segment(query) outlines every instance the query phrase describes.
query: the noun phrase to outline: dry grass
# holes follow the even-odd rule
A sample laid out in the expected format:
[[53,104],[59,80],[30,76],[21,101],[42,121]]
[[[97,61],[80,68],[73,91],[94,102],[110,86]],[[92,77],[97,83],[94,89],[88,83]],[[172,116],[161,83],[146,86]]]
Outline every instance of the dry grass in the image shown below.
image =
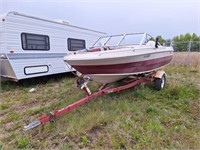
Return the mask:
[[189,52],[191,53],[185,52],[175,52],[174,55],[174,57],[171,63],[174,66],[188,66],[186,65],[195,66],[200,66],[200,52]]

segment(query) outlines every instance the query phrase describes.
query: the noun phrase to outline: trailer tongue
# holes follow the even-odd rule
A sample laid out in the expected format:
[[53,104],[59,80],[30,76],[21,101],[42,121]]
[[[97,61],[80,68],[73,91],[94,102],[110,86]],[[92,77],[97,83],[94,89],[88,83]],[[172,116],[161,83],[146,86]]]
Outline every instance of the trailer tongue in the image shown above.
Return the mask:
[[44,124],[48,122],[52,122],[51,123],[55,122],[55,119],[64,114],[81,105],[102,95],[103,94],[107,94],[115,92],[116,93],[129,88],[136,86],[137,84],[144,83],[150,83],[154,80],[156,84],[155,85],[157,90],[161,90],[157,87],[163,88],[165,83],[161,82],[159,82],[160,84],[159,86],[157,81],[156,83],[157,78],[160,81],[163,78],[161,77],[165,77],[165,72],[163,71],[159,71],[157,72],[153,72],[146,74],[142,74],[142,76],[136,76],[135,78],[127,80],[122,80],[127,83],[127,84],[117,87],[116,87],[113,85],[111,85],[107,87],[107,84],[105,84],[99,88],[97,92],[93,93],[91,93],[91,92],[87,85],[90,79],[88,78],[78,78],[77,81],[77,86],[84,90],[86,92],[87,96],[87,97],[84,98],[65,107],[61,109],[49,113],[45,116],[31,123],[24,126],[24,131],[26,131]]

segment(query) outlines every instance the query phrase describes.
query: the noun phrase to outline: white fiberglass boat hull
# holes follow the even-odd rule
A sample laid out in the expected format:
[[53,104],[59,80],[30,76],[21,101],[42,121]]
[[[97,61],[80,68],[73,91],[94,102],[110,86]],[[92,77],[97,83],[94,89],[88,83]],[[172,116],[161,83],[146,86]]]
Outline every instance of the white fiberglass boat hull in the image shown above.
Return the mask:
[[173,48],[169,47],[151,48],[150,48],[146,46],[140,46],[136,48],[132,47],[129,47],[112,50],[92,52],[83,52],[74,54],[70,54],[66,56],[65,56],[64,60],[78,71],[87,76],[88,76],[95,81],[102,83],[108,83],[116,81],[125,78],[129,76],[134,75],[150,72],[158,69],[164,66],[169,63],[172,59],[173,55]]

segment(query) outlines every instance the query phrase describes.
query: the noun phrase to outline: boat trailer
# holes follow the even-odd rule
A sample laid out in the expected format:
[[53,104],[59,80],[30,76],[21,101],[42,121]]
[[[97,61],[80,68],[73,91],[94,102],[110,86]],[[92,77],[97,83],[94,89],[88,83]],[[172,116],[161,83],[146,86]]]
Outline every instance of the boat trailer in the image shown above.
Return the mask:
[[156,71],[145,74],[143,74],[133,77],[135,78],[128,78],[121,81],[126,84],[116,87],[113,85],[108,86],[108,84],[105,84],[99,88],[97,92],[93,93],[92,94],[90,90],[87,85],[87,84],[90,80],[90,78],[86,77],[79,77],[77,80],[77,86],[85,91],[87,95],[86,97],[65,107],[58,110],[56,110],[53,112],[48,113],[46,116],[42,117],[35,121],[31,123],[28,123],[25,125],[23,130],[26,131],[36,127],[44,124],[48,122],[53,123],[55,122],[56,118],[68,112],[81,105],[102,95],[102,94],[117,93],[123,90],[125,90],[135,86],[141,83],[148,84],[153,82],[154,80],[154,85],[157,90],[162,90],[160,89],[164,88],[166,79],[164,71],[159,71],[155,72]]

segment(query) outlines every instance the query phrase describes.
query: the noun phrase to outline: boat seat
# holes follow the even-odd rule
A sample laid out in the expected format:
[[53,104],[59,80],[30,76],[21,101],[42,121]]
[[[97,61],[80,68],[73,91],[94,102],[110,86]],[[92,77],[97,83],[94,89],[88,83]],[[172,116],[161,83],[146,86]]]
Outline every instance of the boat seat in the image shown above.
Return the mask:
[[151,47],[155,47],[155,41],[148,41],[146,44],[146,45]]

